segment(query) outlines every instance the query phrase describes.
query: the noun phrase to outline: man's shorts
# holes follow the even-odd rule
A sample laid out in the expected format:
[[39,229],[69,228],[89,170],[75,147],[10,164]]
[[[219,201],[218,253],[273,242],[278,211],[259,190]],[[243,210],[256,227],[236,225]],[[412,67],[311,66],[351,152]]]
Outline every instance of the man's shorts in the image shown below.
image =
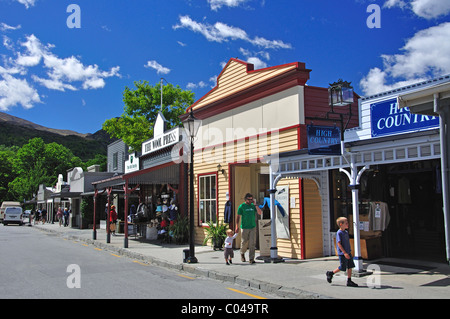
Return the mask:
[[348,268],[350,269],[355,267],[353,260],[353,258],[351,254],[349,254],[350,258],[351,259],[347,259],[344,255],[339,255],[339,259],[340,263],[339,269],[340,271],[344,271]]

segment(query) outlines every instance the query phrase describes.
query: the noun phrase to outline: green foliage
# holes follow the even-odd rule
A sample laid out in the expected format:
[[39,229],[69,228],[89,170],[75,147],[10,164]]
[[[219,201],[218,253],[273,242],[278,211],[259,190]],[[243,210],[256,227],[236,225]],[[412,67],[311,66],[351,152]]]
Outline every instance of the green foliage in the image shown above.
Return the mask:
[[228,228],[228,224],[225,224],[221,221],[220,223],[214,224],[214,223],[210,221],[206,224],[209,226],[205,228],[206,236],[203,242],[203,245],[207,245],[206,244],[210,238],[214,247],[215,248],[221,248],[227,235],[226,236],[226,231]]
[[16,175],[13,170],[13,162],[15,155],[19,148],[17,147],[6,147],[0,144],[0,201],[9,200],[14,200],[14,198],[8,196],[8,192],[9,190],[8,185],[11,181],[15,179]]
[[172,231],[174,239],[177,244],[182,244],[188,242],[189,236],[189,221],[187,217],[185,216],[181,216],[183,217],[178,217],[176,221],[173,225],[169,226],[169,231]]
[[74,135],[67,135],[65,136],[47,131],[25,127],[7,122],[3,122],[0,126],[0,145],[4,145],[8,147],[16,146],[20,147],[28,143],[29,140],[38,137],[42,139],[46,143],[50,143],[54,142],[62,145],[70,149],[73,153],[84,161],[90,160],[96,156],[96,154],[105,154],[106,156],[107,145],[115,140],[111,139],[107,132],[101,130],[87,137],[83,137]]
[[153,129],[157,115],[160,110],[168,123],[168,129],[181,125],[180,117],[194,101],[194,92],[183,90],[178,86],[174,86],[170,84],[163,86],[163,107],[161,111],[161,86],[159,83],[152,87],[147,81],[134,82],[136,89],[133,90],[126,87],[123,93],[124,111],[121,117],[106,120],[103,125],[103,129],[113,136],[121,139],[134,150],[140,151],[142,143],[153,136]]
[[73,155],[71,151],[65,147],[56,143],[45,144],[41,138],[33,138],[26,144],[19,148],[11,160],[12,166],[12,171],[14,178],[8,184],[8,197],[21,201],[25,199],[30,199],[34,193],[36,193],[40,184],[44,184],[49,186],[56,184],[58,174],[65,173],[68,169],[83,165],[81,159]]
[[94,201],[92,196],[87,196],[89,197],[83,197],[80,207],[81,208],[81,212],[83,223],[86,227],[88,224],[93,222],[94,205]]

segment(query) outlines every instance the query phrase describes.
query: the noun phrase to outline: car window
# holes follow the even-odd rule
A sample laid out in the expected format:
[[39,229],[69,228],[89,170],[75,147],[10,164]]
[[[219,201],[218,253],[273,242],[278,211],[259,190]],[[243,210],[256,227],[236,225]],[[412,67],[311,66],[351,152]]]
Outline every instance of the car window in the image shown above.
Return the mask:
[[17,207],[7,207],[5,213],[13,213],[18,214],[22,213],[22,209]]

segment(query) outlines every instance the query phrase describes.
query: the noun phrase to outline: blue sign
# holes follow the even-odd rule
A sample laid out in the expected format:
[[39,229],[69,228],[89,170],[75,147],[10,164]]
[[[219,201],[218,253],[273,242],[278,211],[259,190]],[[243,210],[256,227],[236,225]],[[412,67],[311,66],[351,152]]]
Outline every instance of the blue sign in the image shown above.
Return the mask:
[[307,126],[308,153],[308,154],[313,155],[341,155],[341,144],[340,146],[341,138],[340,129],[337,127],[320,126],[308,125]]
[[377,137],[409,132],[439,127],[439,117],[411,113],[410,112],[408,107],[398,109],[397,99],[391,99],[386,101],[370,104],[372,137]]

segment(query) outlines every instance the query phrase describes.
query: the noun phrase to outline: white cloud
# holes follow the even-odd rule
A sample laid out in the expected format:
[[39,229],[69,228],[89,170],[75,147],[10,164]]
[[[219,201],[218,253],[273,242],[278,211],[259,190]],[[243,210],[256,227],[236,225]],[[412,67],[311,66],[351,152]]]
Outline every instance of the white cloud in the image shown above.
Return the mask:
[[155,60],[151,60],[146,63],[148,64],[144,66],[147,68],[152,68],[156,70],[157,72],[157,74],[166,74],[170,73],[171,70],[169,68],[165,67],[164,67],[156,61]]
[[78,90],[72,83],[75,82],[82,82],[82,89],[96,89],[103,88],[105,84],[104,78],[116,76],[120,76],[119,71],[119,67],[112,68],[109,72],[100,70],[97,65],[85,65],[77,58],[73,56],[66,58],[60,58],[49,51],[55,46],[49,44],[44,46],[36,36],[30,35],[21,45],[26,48],[25,53],[19,52],[16,61],[17,65],[25,67],[37,66],[42,61],[45,68],[48,69],[47,74],[48,78],[42,78],[32,74],[32,79],[49,89],[63,91],[66,89],[73,90]]
[[365,94],[369,95],[385,91],[423,80],[441,75],[450,73],[450,32],[450,21],[418,32],[413,37],[407,41],[405,45],[401,50],[404,53],[392,55],[382,55],[383,63],[383,69],[377,68],[372,68],[366,76],[361,80],[360,84]]
[[34,6],[36,1],[37,0],[16,0],[20,3],[24,5],[26,5],[24,6],[28,9],[30,6]]
[[384,4],[385,8],[399,7],[403,9],[408,8],[412,10],[417,16],[427,19],[431,19],[446,15],[450,13],[450,0],[409,0],[411,1],[403,0],[387,0]]
[[267,67],[267,63],[266,63],[257,57],[251,57],[247,59],[247,62],[252,64],[254,65],[254,69],[258,69],[265,68]]
[[16,30],[21,29],[21,25],[20,24],[15,27],[13,26],[7,25],[7,24],[2,22],[1,24],[0,22],[0,31],[5,31]]
[[36,89],[35,89],[24,79],[18,79],[9,74],[5,73],[0,73],[0,110],[4,111],[8,111],[12,106],[21,105],[27,109],[31,108],[36,103],[41,103],[39,95]]
[[216,11],[222,7],[222,6],[235,7],[239,6],[239,5],[248,1],[249,0],[208,0],[208,4],[209,3],[212,10]]
[[103,88],[105,85],[105,78],[120,76],[119,71],[120,67],[114,67],[107,71],[100,70],[97,65],[85,65],[77,58],[73,56],[66,58],[60,58],[51,52],[54,45],[50,44],[44,45],[34,34],[26,37],[25,41],[19,43],[19,49],[16,50],[12,44],[10,39],[4,36],[3,40],[5,47],[12,51],[15,57],[9,57],[3,56],[3,66],[0,66],[0,110],[7,110],[11,107],[21,105],[25,108],[30,108],[36,103],[41,103],[40,97],[36,89],[30,85],[27,79],[15,77],[13,75],[25,76],[31,71],[36,71],[31,67],[36,67],[41,65],[46,72],[46,77],[39,76],[35,74],[30,74],[30,78],[37,83],[51,90],[56,90],[61,91],[70,90],[75,91],[79,89],[75,82],[80,82],[81,88],[86,90]]
[[229,41],[229,39],[234,40],[242,40],[250,43],[256,46],[268,49],[288,49],[292,48],[291,44],[278,40],[270,40],[257,36],[252,38],[243,30],[237,27],[229,26],[221,22],[217,22],[213,25],[198,22],[193,20],[188,16],[180,16],[178,25],[173,26],[173,29],[186,28],[203,35],[208,41],[212,41],[220,43]]
[[268,52],[262,51],[256,52],[252,52],[246,49],[240,47],[239,51],[243,54],[246,59],[247,62],[250,63],[254,64],[254,68],[257,69],[265,68],[267,67],[267,63],[262,60],[263,59],[268,60],[266,61],[270,60],[270,55]]
[[189,82],[186,86],[186,87],[188,90],[192,90],[198,88],[204,88],[208,86],[204,81],[201,81],[197,83]]

